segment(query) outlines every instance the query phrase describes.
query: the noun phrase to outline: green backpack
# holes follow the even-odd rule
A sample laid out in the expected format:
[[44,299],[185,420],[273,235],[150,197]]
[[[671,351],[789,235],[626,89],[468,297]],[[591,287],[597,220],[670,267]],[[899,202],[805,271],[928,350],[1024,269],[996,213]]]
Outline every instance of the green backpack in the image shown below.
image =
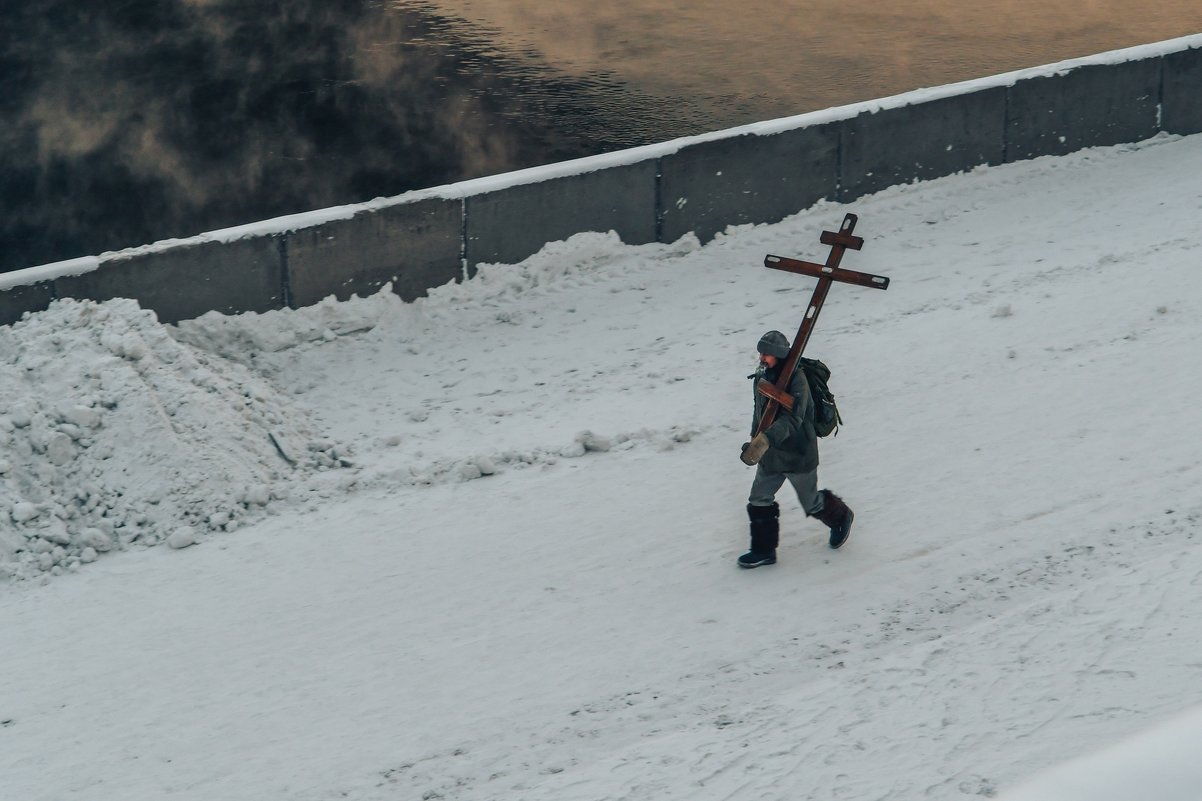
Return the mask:
[[813,401],[814,414],[813,425],[817,437],[825,437],[834,433],[843,422],[837,408],[834,396],[827,385],[831,372],[821,360],[799,357],[798,367],[802,369],[807,381]]

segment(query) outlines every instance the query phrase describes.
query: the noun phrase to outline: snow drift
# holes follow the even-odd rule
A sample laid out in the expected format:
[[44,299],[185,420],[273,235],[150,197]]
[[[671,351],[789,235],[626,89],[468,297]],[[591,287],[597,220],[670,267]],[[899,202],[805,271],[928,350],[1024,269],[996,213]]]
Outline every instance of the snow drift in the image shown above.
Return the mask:
[[232,531],[278,500],[304,488],[305,477],[342,464],[338,448],[320,438],[309,414],[248,369],[175,340],[151,313],[124,299],[104,303],[64,300],[0,332],[0,511],[9,523],[0,527],[0,575],[22,577],[73,570],[109,551],[166,542],[174,547],[189,545],[209,531]]

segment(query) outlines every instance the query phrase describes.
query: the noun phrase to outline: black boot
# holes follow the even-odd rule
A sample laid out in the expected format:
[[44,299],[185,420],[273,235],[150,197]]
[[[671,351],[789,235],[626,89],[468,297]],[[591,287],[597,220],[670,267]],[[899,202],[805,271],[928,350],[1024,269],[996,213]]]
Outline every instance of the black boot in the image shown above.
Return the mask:
[[830,528],[829,544],[831,548],[836,549],[842,546],[848,539],[854,517],[852,510],[836,495],[825,488],[822,492],[824,499],[823,509],[814,516]]
[[745,568],[755,568],[761,566],[775,564],[776,560],[775,552],[779,542],[779,506],[775,502],[768,506],[754,506],[749,504],[747,508],[750,524],[751,543],[749,552],[737,558],[739,566]]

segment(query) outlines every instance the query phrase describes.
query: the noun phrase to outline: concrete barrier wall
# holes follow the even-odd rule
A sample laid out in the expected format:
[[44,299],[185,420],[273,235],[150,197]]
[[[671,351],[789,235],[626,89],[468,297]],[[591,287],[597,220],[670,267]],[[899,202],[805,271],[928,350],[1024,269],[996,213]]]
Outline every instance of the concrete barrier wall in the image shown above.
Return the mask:
[[77,275],[57,278],[54,282],[56,296],[101,301],[118,297],[133,298],[144,308],[153,309],[162,322],[170,323],[197,317],[209,311],[231,314],[266,311],[283,308],[285,278],[280,254],[282,241],[275,235],[227,242],[208,242],[137,254],[107,262],[99,269]]
[[1163,59],[1162,108],[1161,127],[1168,133],[1183,135],[1202,133],[1202,46],[1166,55]]
[[461,200],[432,198],[408,204],[392,206],[284,234],[284,258],[288,280],[288,305],[295,308],[314,304],[331,295],[341,300],[374,294],[386,283],[392,282],[394,291],[407,301],[425,294],[429,288],[439,286],[462,277],[461,257],[463,216]]
[[661,180],[659,190],[660,241],[671,242],[692,231],[705,243],[729,225],[777,222],[823,199],[834,199],[838,189],[839,123],[829,123],[768,135],[748,134],[694,144],[660,159]]
[[861,114],[845,122],[843,129],[840,189],[838,199],[847,202],[894,185],[946,176],[982,165],[998,165],[1004,161],[1007,90],[1003,87],[996,87],[915,104]]
[[52,280],[32,284],[16,286],[5,291],[0,291],[0,325],[9,325],[21,319],[25,313],[43,311],[48,308],[49,304],[57,298]]
[[0,275],[0,323],[12,322],[25,312],[42,310],[56,297],[91,298],[132,297],[170,323],[212,310],[230,313],[305,306],[332,295],[340,299],[373,293],[386,283],[407,300],[422,296],[428,289],[473,275],[478,263],[517,263],[547,244],[584,231],[615,231],[626,243],[671,242],[690,232],[706,243],[729,225],[773,223],[827,198],[845,203],[897,184],[941,177],[974,168],[1146,139],[1162,131],[1175,134],[1202,133],[1202,39],[1201,35],[1073,61],[596,157],[432,189],[352,207],[325,210],[185,240],[65,263],[60,275],[52,265]]
[[513,186],[468,197],[465,202],[465,259],[470,277],[476,265],[484,263],[516,263],[535,253],[546,243],[561,240],[583,231],[615,231],[627,244],[643,244],[656,241],[656,165],[653,159],[641,162]]
[[1115,64],[1084,66],[1060,75],[1030,79],[1016,83],[1010,90],[1006,137],[1008,162],[1049,155],[1062,155],[1087,147],[1112,145],[1149,138],[1159,132],[1161,58]]

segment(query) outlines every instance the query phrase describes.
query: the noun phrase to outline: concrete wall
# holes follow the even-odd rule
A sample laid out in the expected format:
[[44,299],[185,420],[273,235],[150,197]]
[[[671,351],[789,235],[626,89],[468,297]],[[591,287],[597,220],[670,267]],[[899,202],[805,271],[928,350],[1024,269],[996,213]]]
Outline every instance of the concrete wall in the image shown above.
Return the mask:
[[838,200],[847,202],[894,185],[945,176],[981,165],[999,165],[1004,161],[1007,91],[1002,86],[969,93],[860,115],[844,122],[843,129],[840,190]]
[[288,278],[287,305],[296,308],[314,304],[331,295],[342,301],[356,295],[363,297],[376,293],[385,283],[393,282],[393,291],[408,301],[421,296],[430,288],[462,278],[462,201],[435,198],[385,208],[287,233],[284,237],[283,257]]
[[839,123],[831,123],[782,132],[772,135],[747,134],[690,145],[660,159],[659,214],[659,239],[669,243],[692,231],[705,243],[729,225],[777,222],[823,199],[834,199],[838,189]]
[[44,311],[57,296],[54,291],[53,281],[46,281],[27,285],[17,286],[5,291],[0,291],[0,325],[8,325],[19,320],[26,312],[33,312]]
[[1010,88],[1006,130],[1007,162],[1049,155],[1063,155],[1086,147],[1111,145],[1148,139],[1159,131],[1160,81],[1162,58],[1116,64],[1085,66],[1063,74],[1020,81]]
[[1184,135],[1202,133],[1202,47],[1165,55],[1163,61],[1162,101],[1163,107],[1161,124],[1164,131],[1175,134]]
[[309,305],[331,295],[340,299],[373,293],[388,281],[405,300],[419,297],[431,288],[472,275],[480,262],[519,262],[549,243],[585,231],[615,231],[626,243],[669,242],[691,232],[706,243],[729,225],[776,222],[825,198],[846,203],[896,184],[936,178],[977,167],[1145,139],[1163,131],[1176,134],[1202,133],[1202,35],[798,117],[400,196],[382,203],[328,210],[249,227],[217,242],[212,237],[97,257],[98,269],[59,275],[44,267],[0,275],[0,324],[45,308],[56,297],[91,298],[132,297],[170,323],[212,311],[233,313]]
[[277,236],[237,240],[229,243],[210,242],[133,255],[104,263],[101,268],[80,275],[57,278],[54,282],[56,296],[101,301],[119,297],[134,298],[144,308],[153,309],[161,321],[169,323],[197,317],[212,310],[227,314],[268,311],[284,306],[284,274],[280,255],[281,241]]
[[465,202],[465,258],[470,276],[476,265],[483,263],[516,263],[535,253],[546,243],[561,240],[583,231],[616,231],[627,244],[641,244],[656,241],[656,201],[655,197],[656,163],[652,160],[509,187],[468,197]]

